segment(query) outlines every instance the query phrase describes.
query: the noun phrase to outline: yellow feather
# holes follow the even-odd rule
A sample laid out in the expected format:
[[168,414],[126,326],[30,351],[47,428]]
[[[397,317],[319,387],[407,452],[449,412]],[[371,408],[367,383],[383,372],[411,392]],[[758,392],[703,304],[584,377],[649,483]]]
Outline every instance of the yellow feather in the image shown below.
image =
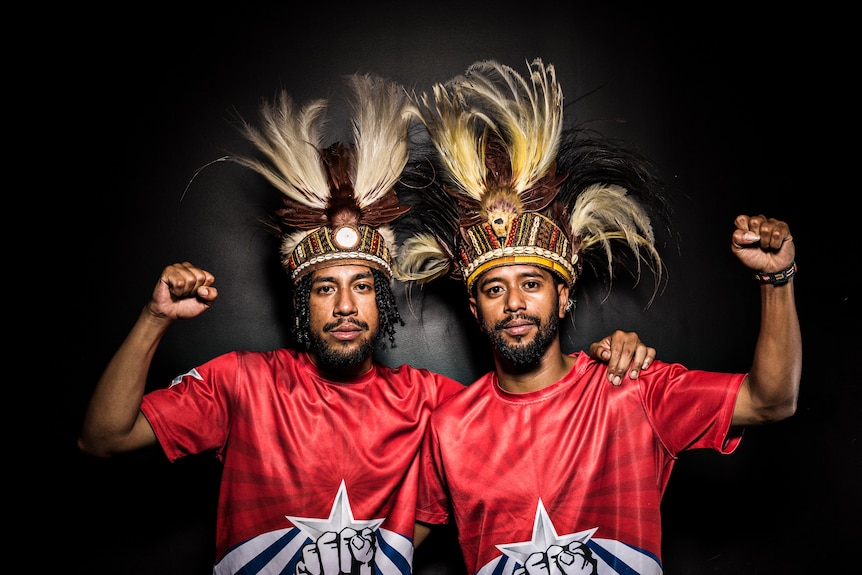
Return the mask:
[[399,257],[393,257],[393,276],[402,281],[423,283],[443,276],[449,273],[452,263],[450,257],[441,248],[439,243],[429,234],[418,234],[407,239],[399,248]]
[[553,65],[544,65],[541,59],[535,59],[530,66],[530,77],[528,81],[512,68],[493,61],[477,62],[470,66],[465,74],[454,79],[453,83],[462,90],[467,98],[477,106],[484,110],[481,115],[502,137],[508,148],[513,170],[512,188],[519,193],[529,189],[545,174],[556,157],[563,126],[563,96],[561,87],[557,81]]
[[563,127],[563,95],[552,65],[545,66],[539,58],[531,63],[529,80],[525,79],[513,69],[493,61],[475,62],[465,73],[444,84],[434,84],[433,101],[424,93],[412,110],[424,124],[453,181],[472,199],[480,201],[491,191],[484,162],[486,137],[482,133],[487,128],[497,133],[506,147],[512,167],[511,190],[518,194],[530,189],[548,170],[555,160]]
[[485,191],[485,171],[483,150],[477,139],[476,117],[464,108],[461,96],[456,92],[450,93],[446,85],[436,83],[433,87],[434,103],[426,93],[416,99],[417,105],[411,108],[411,112],[418,117],[426,127],[452,181],[460,187],[464,193],[476,200],[480,200]]

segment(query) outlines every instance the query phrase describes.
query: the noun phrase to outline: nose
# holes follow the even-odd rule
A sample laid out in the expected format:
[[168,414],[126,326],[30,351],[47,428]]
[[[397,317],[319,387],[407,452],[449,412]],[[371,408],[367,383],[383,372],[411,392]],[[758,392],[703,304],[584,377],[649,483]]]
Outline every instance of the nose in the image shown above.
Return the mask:
[[338,294],[336,298],[335,305],[333,312],[334,316],[342,316],[357,314],[357,307],[355,299],[350,290],[339,290]]
[[510,313],[525,308],[525,300],[519,289],[509,289],[506,291],[505,302],[505,311]]

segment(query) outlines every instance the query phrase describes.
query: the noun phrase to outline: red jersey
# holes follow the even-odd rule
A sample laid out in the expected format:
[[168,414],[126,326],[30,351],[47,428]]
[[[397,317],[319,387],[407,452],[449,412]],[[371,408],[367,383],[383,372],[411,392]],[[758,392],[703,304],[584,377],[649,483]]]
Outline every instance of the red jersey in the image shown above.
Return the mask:
[[597,562],[597,574],[661,574],[661,523],[660,502],[677,456],[684,450],[707,448],[730,454],[737,446],[741,438],[728,436],[736,397],[744,375],[687,370],[684,366],[656,361],[636,379],[615,387],[606,381],[607,366],[580,352],[573,368],[560,382],[536,392],[512,395],[499,388],[495,372],[487,374],[435,410],[428,427],[422,461],[417,519],[434,525],[455,520],[468,574],[509,575],[531,554],[578,541],[588,546]]
[[175,379],[170,387],[146,394],[141,407],[169,460],[212,450],[223,462],[217,520],[215,573],[293,573],[303,546],[324,532],[371,527],[379,543],[374,562],[381,575],[410,575],[418,473],[418,453],[430,412],[444,399],[465,388],[461,384],[442,375],[404,365],[395,369],[376,362],[370,372],[348,382],[327,380],[304,352],[282,349],[266,352],[232,352],[218,357]]

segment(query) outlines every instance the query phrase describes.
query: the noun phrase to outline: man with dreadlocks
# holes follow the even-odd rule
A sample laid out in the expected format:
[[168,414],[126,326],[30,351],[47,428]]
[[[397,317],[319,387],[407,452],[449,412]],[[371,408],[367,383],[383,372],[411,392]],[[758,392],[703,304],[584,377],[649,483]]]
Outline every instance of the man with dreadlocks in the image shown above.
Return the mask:
[[[647,165],[615,142],[562,137],[562,96],[552,68],[535,59],[527,81],[512,69],[492,61],[478,62],[447,84],[434,86],[433,97],[417,98],[416,109],[438,151],[444,186],[426,188],[437,208],[423,210],[426,232],[405,242],[414,257],[402,261],[398,276],[414,281],[454,274],[465,282],[471,312],[492,345],[495,368],[438,408],[431,416],[421,457],[417,544],[427,535],[430,525],[454,522],[469,575],[569,575],[662,574],[660,503],[676,459],[683,450],[711,449],[728,455],[738,447],[744,426],[764,424],[790,417],[795,411],[801,376],[801,334],[794,300],[795,248],[787,223],[763,216],[738,215],[731,237],[732,251],[760,283],[761,327],[749,373],[701,372],[655,360],[632,385],[601,386],[607,369],[585,353],[562,353],[558,325],[572,306],[574,284],[585,270],[612,268],[619,247],[639,260],[661,276],[662,268],[646,206],[652,193]],[[597,254],[599,265],[583,265],[589,256]]]
[[[392,368],[373,360],[374,347],[386,336],[394,344],[395,324],[401,322],[391,288],[393,236],[388,224],[408,208],[399,205],[393,188],[407,162],[405,92],[399,86],[375,77],[355,74],[350,81],[355,94],[354,145],[321,146],[321,120],[325,102],[317,99],[297,111],[287,94],[261,108],[262,128],[244,124],[244,132],[261,155],[233,159],[259,172],[284,195],[277,225],[283,266],[294,282],[295,348],[262,352],[234,351],[215,358],[174,379],[168,387],[144,393],[151,360],[167,329],[177,320],[197,317],[211,307],[218,295],[213,274],[186,261],[165,267],[136,323],[102,374],[88,408],[78,444],[85,452],[104,457],[158,443],[171,461],[193,454],[213,452],[223,464],[217,515],[214,574],[291,573],[314,575],[362,574],[405,575],[411,574],[419,450],[426,422],[433,408],[463,388],[460,382],[408,365]],[[617,333],[594,346],[622,367],[648,365],[656,351],[639,343],[635,334]]]

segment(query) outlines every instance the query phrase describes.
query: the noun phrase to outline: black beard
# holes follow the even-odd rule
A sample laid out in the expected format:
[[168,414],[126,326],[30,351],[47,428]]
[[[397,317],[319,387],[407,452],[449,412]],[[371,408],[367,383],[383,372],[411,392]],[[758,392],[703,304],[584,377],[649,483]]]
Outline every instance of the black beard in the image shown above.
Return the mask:
[[[316,332],[310,333],[308,349],[316,355],[318,363],[318,367],[325,371],[337,371],[341,368],[348,368],[360,365],[366,358],[372,354],[375,346],[379,340],[381,332],[378,330],[363,339],[358,347],[351,348],[339,345],[333,345],[324,340],[320,334]],[[334,325],[324,327],[324,332],[331,330]],[[367,323],[357,324],[367,329]]]
[[512,318],[499,322],[492,328],[482,321],[490,341],[499,354],[514,366],[520,368],[529,367],[537,364],[541,359],[558,333],[559,318],[556,313],[552,312],[543,321],[535,316],[518,315],[518,319],[527,319],[533,322],[537,329],[536,336],[528,343],[523,345],[507,343],[502,331]]

